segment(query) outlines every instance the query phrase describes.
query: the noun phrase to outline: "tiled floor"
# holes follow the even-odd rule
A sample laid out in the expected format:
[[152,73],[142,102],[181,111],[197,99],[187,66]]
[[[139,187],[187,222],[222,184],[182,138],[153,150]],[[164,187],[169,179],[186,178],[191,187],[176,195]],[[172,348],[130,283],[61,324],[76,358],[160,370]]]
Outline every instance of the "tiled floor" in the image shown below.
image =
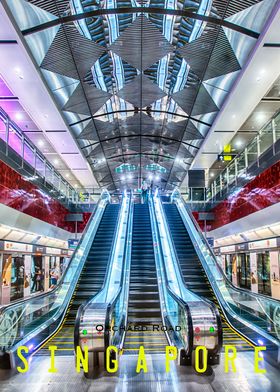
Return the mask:
[[59,373],[52,374],[47,372],[51,361],[48,357],[34,357],[30,364],[30,369],[27,373],[8,376],[7,372],[1,371],[0,392],[64,392],[68,391],[81,392],[112,392],[128,391],[139,392],[153,391],[164,392],[195,391],[204,392],[212,391],[219,392],[255,392],[280,391],[280,371],[266,363],[267,374],[254,374],[253,352],[241,352],[236,360],[237,372],[225,374],[223,358],[220,365],[211,370],[208,374],[198,375],[191,367],[179,367],[171,364],[171,373],[165,373],[165,357],[161,355],[147,355],[148,373],[142,373],[138,374],[135,372],[137,356],[126,355],[120,358],[120,370],[117,376],[106,373],[101,374],[97,379],[91,380],[87,379],[81,374],[76,373],[74,359],[73,357],[57,357],[55,365]]

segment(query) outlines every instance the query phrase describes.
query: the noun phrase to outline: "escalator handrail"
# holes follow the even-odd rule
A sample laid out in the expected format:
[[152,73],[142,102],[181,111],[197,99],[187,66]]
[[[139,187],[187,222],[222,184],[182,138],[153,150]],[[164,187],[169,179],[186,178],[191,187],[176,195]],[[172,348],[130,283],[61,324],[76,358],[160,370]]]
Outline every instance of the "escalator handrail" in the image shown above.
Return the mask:
[[75,257],[77,252],[78,252],[79,246],[82,242],[87,232],[87,231],[91,224],[93,219],[95,218],[95,214],[98,208],[98,206],[102,199],[102,194],[108,192],[106,191],[107,190],[103,191],[97,204],[96,204],[94,209],[88,222],[87,223],[82,235],[74,251],[64,272],[62,277],[54,289],[41,293],[35,296],[30,296],[27,298],[23,298],[15,302],[6,305],[2,305],[0,308],[0,318],[3,314],[3,313],[9,310],[13,307],[16,307],[24,303],[26,303],[32,300],[36,299],[36,300],[50,295],[52,294],[60,288],[63,283],[64,278],[68,270],[71,266],[71,262],[74,257]]
[[[223,338],[222,323],[221,316],[215,304],[206,298],[202,298],[196,294],[192,292],[193,296],[198,298],[200,302],[206,302],[211,308],[216,317],[216,321],[218,329],[218,346],[216,351],[218,351],[219,352],[222,348],[223,342]],[[186,290],[190,291],[187,286],[184,279],[181,267],[178,256],[176,247],[174,243],[173,237],[171,234],[170,227],[168,221],[168,219],[166,219],[167,226],[166,228],[169,232],[169,237],[171,241],[175,258],[178,268],[181,279],[184,286]],[[162,208],[162,211],[166,218],[165,210],[164,212]],[[162,203],[160,199],[160,201],[162,207]]]
[[215,262],[216,265],[223,276],[224,280],[226,280],[228,285],[231,286],[232,289],[243,292],[248,295],[252,297],[259,297],[266,301],[275,302],[275,304],[279,305],[280,301],[280,300],[266,296],[266,295],[259,293],[252,293],[250,290],[236,286],[229,280],[220,264],[217,261],[217,257],[206,239],[202,233],[200,228],[189,207],[184,200],[180,194],[180,198],[184,204],[184,206],[191,220],[195,227],[198,234],[207,248]]
[[187,315],[188,333],[189,331],[188,340],[188,348],[190,353],[192,352],[193,348],[193,341],[194,337],[193,332],[193,326],[191,314],[190,309],[188,303],[178,296],[172,289],[169,284],[166,270],[164,260],[164,255],[162,247],[162,244],[160,240],[160,234],[156,218],[154,207],[153,199],[153,195],[150,195],[149,202],[149,204],[153,207],[151,208],[152,214],[152,216],[155,223],[155,227],[157,235],[157,237],[159,240],[159,246],[160,256],[162,261],[164,278],[166,283],[166,287],[169,295],[179,304],[181,308],[186,311]]
[[[44,324],[45,329],[49,326],[56,322],[58,323],[54,331],[50,334],[53,335],[59,328],[67,310],[69,302],[71,298],[70,293],[71,290],[68,290],[64,297],[63,301],[56,310],[56,316],[52,316],[52,318],[47,320],[41,325],[36,327],[33,331],[31,331],[26,335],[19,341],[13,343],[8,349],[0,352],[9,352],[11,358],[12,364],[14,360],[13,357],[16,346],[17,348],[19,344],[23,345],[22,340],[29,341],[26,339],[31,339],[38,335],[42,330],[42,325]],[[38,349],[49,337],[48,336],[38,343],[37,346],[32,349],[33,353],[37,351]],[[41,297],[46,297],[46,295],[53,295],[61,286],[64,283],[61,281],[57,288],[51,292],[46,293]],[[96,217],[94,213],[87,225],[88,229]],[[95,213],[98,210],[98,206],[103,200],[101,196],[96,206]],[[80,250],[78,245],[71,259],[73,259],[75,254]],[[106,203],[110,200],[109,192],[105,199]],[[78,266],[79,272],[83,267],[82,262]],[[37,297],[29,299],[29,301],[33,300],[37,300],[40,296],[35,296]],[[86,229],[79,244],[82,244],[82,240],[86,234]],[[69,282],[69,289],[74,288]],[[72,279],[74,279],[77,275],[75,273]],[[18,306],[18,304],[14,304],[14,306]],[[71,263],[69,261],[69,268]],[[61,310],[62,306],[64,308]],[[102,218],[103,212],[101,216]]]
[[[100,290],[89,299],[86,303],[82,304],[79,308],[75,319],[74,330],[74,347],[76,352],[77,345],[79,347],[79,341],[80,337],[79,335],[81,318],[82,314],[90,305],[94,303],[95,299],[100,293],[101,291],[105,289],[111,270],[111,263],[115,249],[117,240],[117,233],[119,228],[121,216],[120,213],[121,207],[118,214],[118,222],[115,227],[114,232],[114,243],[111,249],[107,264],[105,277],[102,286]],[[105,347],[109,347],[107,343],[109,338],[108,335],[109,314],[110,309],[115,302],[121,291],[122,285],[123,280],[124,270],[123,270],[121,275],[120,286],[114,299],[107,305],[105,327]],[[125,246],[123,256],[123,260],[126,253],[126,249],[127,241],[125,241]],[[131,204],[131,196],[129,196],[129,205],[128,209],[130,210]],[[126,239],[127,237],[128,225],[127,223],[126,232]],[[129,213],[129,219],[130,217],[130,211]],[[124,267],[124,262],[122,264]]]
[[[208,242],[202,234],[198,225],[189,208],[186,204],[179,191],[175,189],[172,194],[176,192],[180,194],[180,199],[183,203],[184,207],[194,226],[203,243],[206,247],[210,253],[214,262],[222,276],[223,281],[235,292],[240,292],[247,295],[257,301],[263,310],[263,308],[259,301],[264,300],[279,306],[279,301],[263,295],[257,293],[253,293],[248,290],[244,289],[238,288],[232,284],[226,276],[222,268],[218,262],[217,263],[216,257]],[[224,314],[229,324],[235,329],[237,329],[232,324],[228,318],[227,311],[232,317],[236,318],[236,314],[234,311],[227,303],[220,292],[215,279],[214,279],[211,285],[213,288],[218,301],[224,310]],[[251,323],[251,328],[256,332],[260,333],[267,339],[275,344],[276,344],[279,348],[280,344],[279,340],[260,327]],[[211,275],[212,273],[208,264],[204,259],[202,263],[210,283],[211,281]],[[246,336],[240,331],[237,331],[242,335],[248,340],[249,340],[254,344],[253,340]],[[247,320],[238,315],[238,318],[248,322]],[[264,313],[271,322],[270,315],[269,317],[264,310]]]
[[[130,195],[129,210],[129,214],[128,221],[126,229],[126,233],[125,238],[126,238],[124,250],[123,255],[123,259],[122,263],[123,269],[121,277],[120,284],[119,288],[113,300],[108,304],[107,309],[105,323],[105,347],[106,349],[109,345],[109,330],[110,324],[109,326],[111,308],[112,309],[113,309],[121,294],[124,283],[125,275],[127,271],[125,271],[124,267],[125,263],[125,259],[127,255],[128,247],[128,232],[132,223],[132,219],[133,215],[132,211],[133,205],[132,198]],[[125,338],[126,331],[125,330],[121,341],[119,345],[121,349]],[[127,311],[126,311],[123,317],[123,318],[127,319]],[[127,309],[128,307],[128,302],[127,304]],[[122,322],[119,324],[122,325]],[[125,324],[126,326],[126,321]]]

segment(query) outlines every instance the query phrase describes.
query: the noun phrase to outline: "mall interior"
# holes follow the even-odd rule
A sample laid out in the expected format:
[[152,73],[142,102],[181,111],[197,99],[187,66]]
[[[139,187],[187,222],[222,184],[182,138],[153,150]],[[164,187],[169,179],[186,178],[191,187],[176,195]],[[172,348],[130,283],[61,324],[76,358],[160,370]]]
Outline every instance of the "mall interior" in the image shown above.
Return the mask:
[[72,391],[216,391],[279,391],[280,370],[280,0],[1,0],[0,5],[0,390],[17,392]]

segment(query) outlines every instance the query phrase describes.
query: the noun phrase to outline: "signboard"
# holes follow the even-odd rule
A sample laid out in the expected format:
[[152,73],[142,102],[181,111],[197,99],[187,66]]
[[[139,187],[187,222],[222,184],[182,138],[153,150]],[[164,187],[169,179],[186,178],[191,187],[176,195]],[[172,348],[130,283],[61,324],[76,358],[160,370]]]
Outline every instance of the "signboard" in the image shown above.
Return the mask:
[[33,245],[33,253],[40,254],[45,254],[46,252],[46,250],[44,246]]
[[25,252],[32,253],[33,249],[33,246],[31,245],[20,243],[13,242],[9,242],[5,241],[4,244],[4,250],[8,251]]
[[228,245],[230,246],[225,246],[220,248],[221,253],[224,253],[235,252],[235,245]]
[[69,239],[68,241],[68,245],[69,249],[73,249],[72,250],[76,249],[77,245],[78,245],[79,241],[78,239]]
[[214,237],[207,237],[207,240],[210,246],[213,247],[214,247]]
[[59,255],[61,254],[61,249],[46,247],[46,254]]
[[236,250],[239,251],[243,251],[248,250],[248,244],[246,243],[242,244],[240,244],[236,245]]
[[271,239],[263,240],[252,242],[251,241],[248,245],[249,250],[264,249],[268,248],[277,247],[277,239],[275,238]]

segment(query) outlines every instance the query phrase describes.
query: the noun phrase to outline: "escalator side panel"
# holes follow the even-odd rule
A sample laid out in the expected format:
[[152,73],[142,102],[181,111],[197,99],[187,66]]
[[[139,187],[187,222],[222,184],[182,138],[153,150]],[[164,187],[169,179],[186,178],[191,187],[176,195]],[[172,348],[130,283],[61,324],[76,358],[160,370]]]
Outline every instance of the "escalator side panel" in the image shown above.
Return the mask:
[[217,299],[214,293],[201,263],[195,249],[191,239],[186,229],[176,205],[164,203],[163,206],[164,210],[173,240],[176,250],[181,269],[187,288],[196,294],[213,302],[219,310],[223,325],[223,338],[224,344],[237,346],[238,350],[252,350],[253,346],[234,330],[230,326],[227,322]]
[[112,247],[114,242],[115,229],[117,225],[120,205],[116,204],[107,205],[98,228],[89,253],[74,293],[67,310],[66,315],[60,328],[55,335],[50,338],[42,347],[39,352],[40,355],[49,355],[48,346],[57,346],[57,355],[69,355],[73,353],[74,349],[74,327],[76,315],[80,306],[85,303],[99,291],[102,287],[105,277]]
[[[161,312],[154,252],[149,210],[148,204],[136,204],[134,207],[132,241],[131,266],[129,295],[128,312],[128,326],[139,329],[139,331],[128,331],[126,335],[124,346],[124,354],[128,353],[137,354],[140,345],[144,345],[145,351],[160,353],[165,352],[165,348],[167,341],[164,332],[153,331],[153,325],[157,325],[162,326]],[[147,327],[147,331],[140,331],[140,329]]]

